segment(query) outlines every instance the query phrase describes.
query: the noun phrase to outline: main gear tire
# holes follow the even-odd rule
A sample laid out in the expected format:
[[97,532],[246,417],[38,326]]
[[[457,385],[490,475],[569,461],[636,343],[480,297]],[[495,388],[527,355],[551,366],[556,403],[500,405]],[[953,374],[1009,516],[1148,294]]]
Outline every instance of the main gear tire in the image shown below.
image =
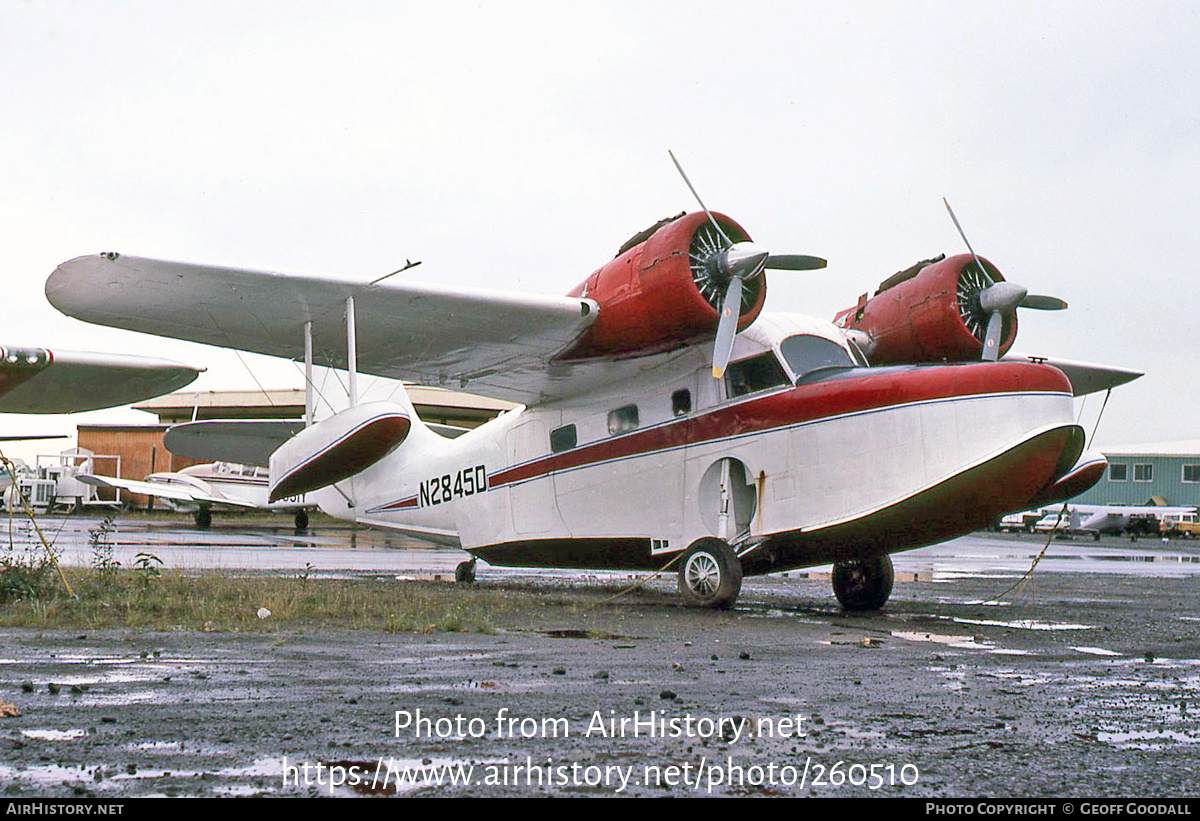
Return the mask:
[[731,546],[723,540],[715,538],[703,538],[692,544],[682,556],[678,572],[678,588],[685,602],[690,606],[717,609],[728,609],[732,607],[740,592],[742,580],[742,569],[740,561]]
[[845,610],[855,612],[878,610],[887,602],[893,587],[894,579],[894,571],[892,562],[889,556],[883,555],[870,558],[834,563],[832,583],[836,598]]

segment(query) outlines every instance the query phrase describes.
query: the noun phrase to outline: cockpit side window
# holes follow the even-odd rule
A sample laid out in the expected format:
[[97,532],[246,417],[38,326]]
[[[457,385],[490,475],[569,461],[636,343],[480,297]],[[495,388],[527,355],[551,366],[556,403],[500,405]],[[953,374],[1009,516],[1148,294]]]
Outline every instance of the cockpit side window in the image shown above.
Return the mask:
[[798,380],[809,372],[824,368],[849,368],[858,365],[849,352],[836,342],[823,337],[811,335],[795,335],[784,340],[781,345],[781,353]]
[[732,363],[728,367],[725,374],[727,397],[732,398],[790,384],[787,376],[773,352],[768,352],[751,358]]

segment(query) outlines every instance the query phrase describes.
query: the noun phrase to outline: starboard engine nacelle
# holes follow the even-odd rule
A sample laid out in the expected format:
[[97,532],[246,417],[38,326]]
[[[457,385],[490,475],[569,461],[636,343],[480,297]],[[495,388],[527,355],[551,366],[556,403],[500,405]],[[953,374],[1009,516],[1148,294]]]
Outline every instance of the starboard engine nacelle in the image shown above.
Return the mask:
[[[983,353],[989,316],[980,302],[980,292],[1005,279],[992,263],[980,257],[979,263],[985,267],[986,275],[981,275],[977,264],[970,254],[923,261],[885,280],[871,299],[864,294],[857,305],[838,314],[833,322],[850,333],[873,365],[947,361],[952,362],[979,360]],[[1012,345],[1017,333],[1016,311],[1004,314],[999,346],[1001,355]]]
[[272,503],[331,485],[365,470],[395,450],[406,438],[412,425],[410,414],[403,406],[387,402],[370,402],[346,409],[305,429],[282,445],[271,454],[269,499]]
[[[632,238],[620,249],[618,256],[570,292],[569,296],[590,298],[601,307],[595,322],[573,347],[559,358],[566,361],[609,356],[638,356],[664,352],[715,336],[726,285],[714,268],[714,260],[726,245],[703,211],[662,221]],[[761,312],[766,296],[765,274],[744,280],[738,331],[747,328]],[[722,214],[713,215],[732,242],[749,241],[749,235],[735,222]]]

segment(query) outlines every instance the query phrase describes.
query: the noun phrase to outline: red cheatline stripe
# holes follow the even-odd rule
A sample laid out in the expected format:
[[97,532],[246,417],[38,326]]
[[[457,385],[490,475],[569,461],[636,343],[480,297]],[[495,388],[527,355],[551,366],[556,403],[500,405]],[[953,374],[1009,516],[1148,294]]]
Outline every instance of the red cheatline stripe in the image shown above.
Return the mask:
[[912,369],[804,385],[642,431],[557,453],[489,475],[489,487],[493,488],[587,465],[633,456],[638,456],[685,445],[696,444],[854,413],[925,401],[1011,393],[1070,393],[1070,384],[1060,371],[1046,366],[1022,363],[994,363]]

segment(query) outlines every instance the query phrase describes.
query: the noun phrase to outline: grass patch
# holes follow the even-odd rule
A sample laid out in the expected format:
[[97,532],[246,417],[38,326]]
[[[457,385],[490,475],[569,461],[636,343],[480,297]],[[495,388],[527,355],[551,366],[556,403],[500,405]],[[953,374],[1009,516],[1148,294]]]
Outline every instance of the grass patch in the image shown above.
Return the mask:
[[[372,630],[391,633],[478,632],[540,627],[547,620],[547,608],[553,608],[556,623],[587,608],[574,597],[558,592],[523,588],[455,585],[438,582],[399,582],[389,578],[314,579],[299,577],[238,576],[219,573],[185,574],[174,570],[150,574],[133,569],[103,570],[74,568],[69,575],[78,598],[70,598],[61,588],[51,595],[15,596],[0,604],[0,626],[74,629],[133,628],[137,629],[272,632],[283,630]],[[257,616],[262,607],[271,612],[267,619]]]

